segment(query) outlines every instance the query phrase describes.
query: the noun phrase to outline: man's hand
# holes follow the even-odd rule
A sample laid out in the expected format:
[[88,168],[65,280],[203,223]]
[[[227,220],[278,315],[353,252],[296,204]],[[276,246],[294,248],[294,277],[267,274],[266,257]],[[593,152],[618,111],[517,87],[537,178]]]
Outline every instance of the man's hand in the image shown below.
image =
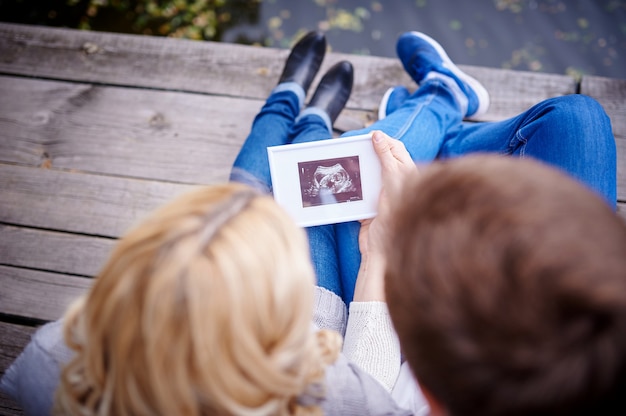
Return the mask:
[[392,138],[380,131],[374,131],[372,137],[373,145],[381,163],[382,187],[378,202],[377,217],[372,220],[362,221],[362,234],[359,238],[359,243],[361,254],[366,257],[372,253],[381,254],[384,247],[387,227],[387,220],[390,214],[393,201],[400,197],[403,182],[408,176],[417,172],[417,167],[402,142]]
[[372,135],[372,140],[374,148],[381,163],[382,175],[383,191],[388,190],[392,192],[397,192],[406,176],[416,172],[417,168],[415,164],[403,143],[399,140],[390,137],[381,131],[374,131]]
[[359,237],[359,248],[362,256],[361,265],[356,283],[354,301],[384,301],[384,246],[388,244],[386,234],[388,227],[388,218],[390,214],[392,201],[400,197],[402,184],[407,176],[417,172],[417,167],[402,142],[392,138],[380,131],[374,131],[372,135],[373,146],[381,162],[382,188],[378,204],[378,213],[376,218],[362,221]]

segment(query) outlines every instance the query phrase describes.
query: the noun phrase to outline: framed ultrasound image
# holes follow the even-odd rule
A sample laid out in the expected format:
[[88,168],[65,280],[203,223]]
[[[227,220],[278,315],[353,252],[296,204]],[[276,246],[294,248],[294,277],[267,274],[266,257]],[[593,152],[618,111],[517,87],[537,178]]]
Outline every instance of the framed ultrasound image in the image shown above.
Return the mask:
[[296,223],[304,227],[371,218],[375,216],[381,184],[381,167],[371,141],[371,134],[270,147],[268,152],[274,199],[292,216]]

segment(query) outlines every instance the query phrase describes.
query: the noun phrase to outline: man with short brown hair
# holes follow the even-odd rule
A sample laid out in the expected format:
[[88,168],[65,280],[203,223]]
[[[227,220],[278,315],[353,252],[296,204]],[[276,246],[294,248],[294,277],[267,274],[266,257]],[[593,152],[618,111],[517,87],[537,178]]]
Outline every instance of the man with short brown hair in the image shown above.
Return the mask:
[[365,264],[354,296],[362,300],[376,300],[376,295],[386,300],[403,354],[429,404],[431,414],[470,415],[626,414],[626,225],[599,196],[568,176],[537,161],[492,155],[475,155],[434,163],[420,173],[411,167],[401,143],[377,131],[374,143],[382,162],[387,194],[382,197],[379,218],[364,223],[361,248]]

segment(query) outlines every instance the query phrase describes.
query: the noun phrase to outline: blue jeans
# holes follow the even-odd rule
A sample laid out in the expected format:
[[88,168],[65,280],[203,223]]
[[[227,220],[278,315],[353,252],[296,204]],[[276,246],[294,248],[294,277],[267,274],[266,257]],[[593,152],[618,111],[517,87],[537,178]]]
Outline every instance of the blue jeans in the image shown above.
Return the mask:
[[[367,133],[373,130],[380,130],[393,137],[402,141],[417,164],[425,164],[437,159],[450,158],[477,152],[487,152],[538,159],[566,172],[599,194],[615,211],[616,205],[616,149],[609,118],[596,100],[582,95],[569,95],[545,100],[517,116],[503,121],[478,123],[464,122],[456,102],[444,83],[435,78],[424,83],[395,111],[364,129],[345,133],[342,137]],[[251,131],[234,164],[231,180],[246,182],[271,193],[271,184],[266,147],[280,144],[321,140],[332,137],[326,120],[308,110],[299,113],[302,92],[297,85],[291,89],[272,93],[254,122]],[[358,244],[359,222],[348,222],[307,228],[313,261],[319,285],[338,294],[347,304],[352,300],[360,259]]]

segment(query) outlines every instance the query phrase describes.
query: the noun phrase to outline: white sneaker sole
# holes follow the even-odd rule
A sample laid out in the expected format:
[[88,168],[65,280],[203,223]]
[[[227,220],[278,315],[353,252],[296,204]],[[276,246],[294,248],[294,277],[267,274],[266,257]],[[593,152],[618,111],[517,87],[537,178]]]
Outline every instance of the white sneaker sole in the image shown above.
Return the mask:
[[385,118],[387,114],[387,110],[386,112],[388,102],[392,93],[395,87],[391,87],[386,90],[380,102],[378,110],[378,120],[381,120]]

